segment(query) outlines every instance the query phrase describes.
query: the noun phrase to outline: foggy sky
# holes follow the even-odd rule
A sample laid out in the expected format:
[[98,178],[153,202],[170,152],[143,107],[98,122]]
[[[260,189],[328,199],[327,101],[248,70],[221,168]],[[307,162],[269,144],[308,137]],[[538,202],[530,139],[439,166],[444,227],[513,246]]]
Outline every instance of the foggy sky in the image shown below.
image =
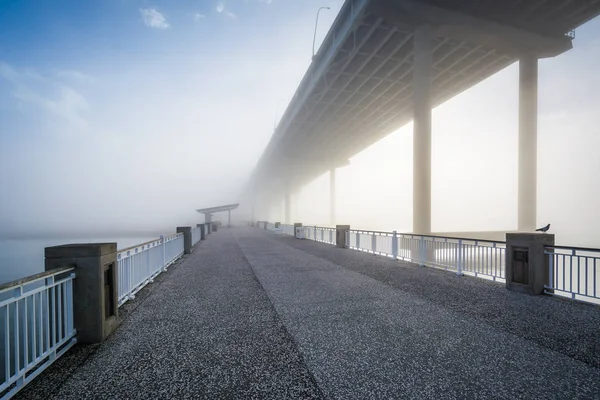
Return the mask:
[[[119,0],[76,2],[60,0],[48,4],[29,1],[0,6],[0,229],[13,231],[90,229],[95,230],[154,230],[202,221],[194,209],[235,202],[273,131],[274,120],[280,117],[310,62],[315,12],[321,5],[331,5],[332,11],[322,11],[317,38],[320,43],[343,1],[234,0],[223,2]],[[518,69],[514,65],[435,110],[433,137],[433,229],[439,231],[482,230],[510,230],[516,228],[518,93]],[[538,224],[550,223],[571,244],[600,245],[599,186],[597,175],[600,170],[598,123],[600,79],[595,73],[600,57],[600,22],[594,21],[578,29],[573,51],[540,63]],[[338,170],[338,221],[362,228],[410,230],[412,218],[412,128],[410,124],[353,158],[350,166]],[[329,181],[326,175],[300,191],[292,208],[294,218],[306,223],[325,224],[329,221]],[[282,219],[282,206],[271,207],[269,218]]]

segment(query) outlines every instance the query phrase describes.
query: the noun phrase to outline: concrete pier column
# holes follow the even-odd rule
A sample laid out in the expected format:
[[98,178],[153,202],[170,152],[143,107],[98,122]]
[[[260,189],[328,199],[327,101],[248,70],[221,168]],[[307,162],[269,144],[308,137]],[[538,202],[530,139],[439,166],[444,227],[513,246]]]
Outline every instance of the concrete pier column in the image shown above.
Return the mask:
[[205,224],[198,224],[196,225],[199,229],[200,227],[201,240],[205,240],[206,239]]
[[179,233],[183,233],[184,237],[184,254],[189,254],[191,253],[192,245],[192,236],[191,227],[177,227],[176,232]]
[[289,191],[286,191],[285,196],[285,212],[284,219],[286,224],[290,224],[291,222],[291,195]]
[[414,69],[413,78],[414,120],[413,143],[413,232],[428,235],[431,231],[431,138],[432,122],[431,95],[432,49],[432,38],[429,25],[416,28],[414,35]]
[[336,215],[336,168],[332,168],[330,171],[330,225],[335,227]]
[[552,234],[526,233],[506,233],[506,285],[507,289],[533,295],[539,295],[544,293],[545,285],[549,284],[549,256],[545,254],[545,246],[554,246],[556,237]]
[[346,242],[347,234],[350,230],[350,225],[336,225],[336,247],[341,248],[346,248],[346,246],[350,244]]
[[117,243],[100,243],[98,244],[70,244],[45,248],[45,270],[51,270],[59,267],[74,266],[76,277],[73,282],[73,299],[74,325],[77,332],[77,342],[83,344],[91,344],[103,342],[119,325],[118,292]]
[[532,231],[536,229],[537,209],[537,124],[538,102],[538,60],[536,55],[523,55],[520,61],[519,104],[519,130],[518,171],[518,231]]
[[233,226],[231,224],[231,210],[228,210],[228,227],[229,227]]

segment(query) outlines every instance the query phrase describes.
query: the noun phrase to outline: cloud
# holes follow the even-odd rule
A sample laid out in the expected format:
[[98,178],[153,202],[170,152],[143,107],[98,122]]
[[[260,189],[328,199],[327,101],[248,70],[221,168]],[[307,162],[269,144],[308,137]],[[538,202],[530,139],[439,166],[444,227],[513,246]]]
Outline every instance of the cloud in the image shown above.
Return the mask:
[[165,16],[155,9],[140,9],[140,12],[143,18],[145,25],[152,28],[161,29],[166,29],[169,27],[169,23],[167,21]]
[[219,2],[217,5],[216,10],[217,12],[225,15],[233,19],[237,19],[237,15],[227,9],[224,2]]
[[92,84],[96,82],[95,79],[79,71],[73,70],[62,70],[57,73],[57,76],[65,80],[79,83]]
[[205,15],[200,13],[195,13],[191,16],[193,16],[194,21],[198,21],[204,19],[205,17]]
[[[72,87],[62,82],[62,80],[42,75],[35,71],[29,70],[19,70],[4,62],[0,62],[0,76],[12,84],[12,97],[23,104],[41,109],[50,114],[66,120],[76,128],[82,129],[87,127],[87,121],[81,114],[90,107],[85,97]],[[60,78],[70,77],[72,79],[85,79],[89,81],[94,81],[91,77],[73,70],[57,72],[56,76]]]

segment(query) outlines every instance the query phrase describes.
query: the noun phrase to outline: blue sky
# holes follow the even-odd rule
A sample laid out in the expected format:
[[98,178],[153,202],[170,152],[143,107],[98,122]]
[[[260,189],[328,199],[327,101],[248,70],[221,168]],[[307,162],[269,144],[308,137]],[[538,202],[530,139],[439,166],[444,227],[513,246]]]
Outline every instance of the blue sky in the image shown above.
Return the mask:
[[[0,10],[0,185],[9,189],[0,194],[0,225],[18,227],[35,220],[48,229],[69,229],[82,223],[103,226],[116,224],[172,226],[196,218],[193,209],[234,200],[270,136],[278,107],[281,114],[310,61],[316,1],[292,2],[278,0],[188,1],[105,0],[101,1],[1,1]],[[333,0],[330,15],[323,13],[318,38],[323,37],[342,2]],[[98,209],[98,213],[89,213],[88,208]]]
[[[321,13],[317,42],[322,39],[344,1],[290,0],[174,0],[32,1],[0,0],[0,227],[25,231],[32,223],[44,230],[76,229],[85,226],[108,230],[115,228],[160,229],[195,222],[195,208],[234,201],[272,133],[275,120],[280,117],[309,64],[316,9],[327,4],[332,9]],[[435,110],[433,141],[434,160],[434,229],[513,229],[516,219],[517,67],[513,66]],[[574,51],[540,63],[540,154],[539,203],[540,223],[550,219],[571,238],[600,236],[592,227],[600,224],[595,208],[600,198],[596,175],[600,171],[599,140],[600,77],[595,73],[600,62],[600,21],[594,21],[577,30]],[[338,186],[339,211],[346,221],[358,227],[410,229],[412,128],[408,125],[353,159],[352,165],[339,172]],[[304,190],[294,209],[302,221],[327,222],[327,190],[325,178]],[[376,216],[354,212],[358,209],[379,209]]]

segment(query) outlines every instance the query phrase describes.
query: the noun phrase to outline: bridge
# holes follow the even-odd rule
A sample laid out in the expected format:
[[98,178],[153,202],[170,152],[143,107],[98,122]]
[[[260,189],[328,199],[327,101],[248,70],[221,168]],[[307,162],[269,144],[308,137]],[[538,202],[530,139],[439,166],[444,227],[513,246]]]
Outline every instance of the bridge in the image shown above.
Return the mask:
[[[456,0],[347,0],[283,116],[248,183],[243,204],[255,210],[246,227],[230,218],[238,204],[198,209],[205,221],[176,228],[175,232],[127,249],[117,249],[116,243],[69,244],[45,248],[45,272],[0,285],[0,398],[324,398],[354,399],[375,398],[600,398],[600,249],[555,245],[553,234],[511,233],[499,238],[490,232],[487,238],[431,234],[431,110],[516,61],[520,63],[519,130],[519,231],[532,231],[536,218],[537,67],[539,58],[556,57],[572,48],[575,28],[600,14],[600,0],[472,1]],[[376,232],[335,224],[335,196],[331,196],[332,226],[322,227],[290,222],[290,194],[316,177],[330,170],[331,194],[335,194],[335,169],[347,164],[349,158],[409,121],[414,120],[414,199],[412,232]],[[264,210],[277,199],[285,199],[284,221],[266,221]],[[219,212],[228,212],[228,230],[212,219]]]
[[330,171],[330,201],[331,225],[335,224],[335,169],[347,165],[348,159],[412,120],[414,121],[413,176],[413,233],[431,234],[431,113],[432,109],[510,65],[519,62],[518,219],[517,231],[536,229],[538,60],[559,55],[571,49],[575,28],[600,14],[600,2],[593,0],[489,0],[475,1],[453,0],[347,0],[294,95],[259,162],[246,192],[247,198],[255,203],[257,219],[265,219],[268,205],[285,201],[284,222],[290,223],[291,194],[320,175]]

